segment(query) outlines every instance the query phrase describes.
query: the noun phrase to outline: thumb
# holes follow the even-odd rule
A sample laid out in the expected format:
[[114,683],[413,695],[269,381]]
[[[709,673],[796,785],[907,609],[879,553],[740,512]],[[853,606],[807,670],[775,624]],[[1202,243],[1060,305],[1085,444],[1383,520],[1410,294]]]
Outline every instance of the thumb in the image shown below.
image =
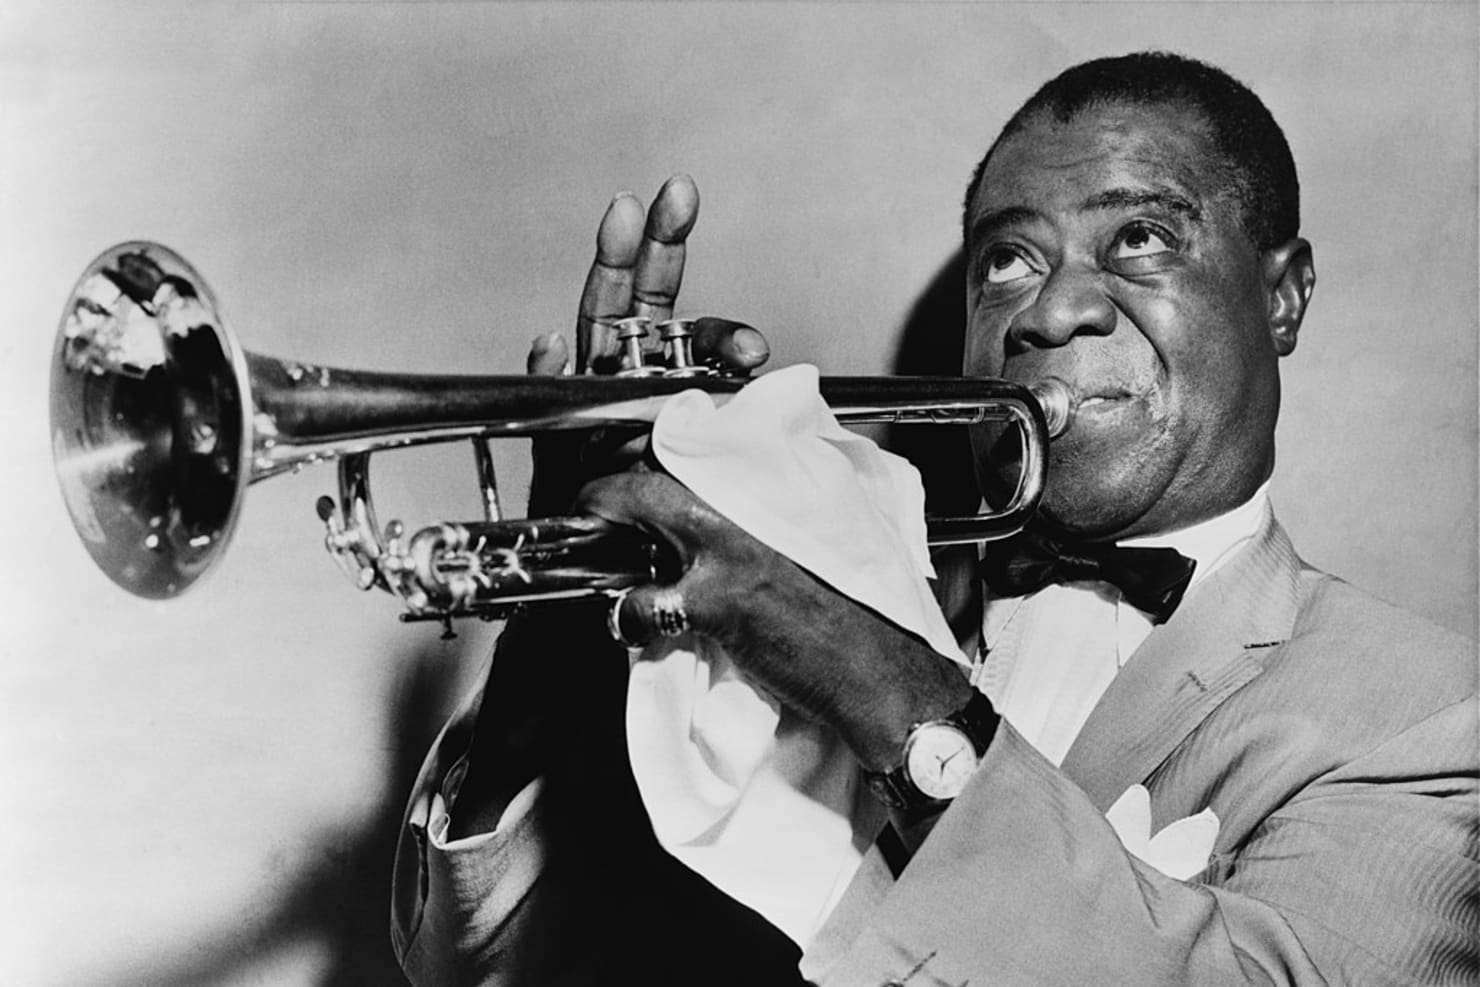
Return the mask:
[[550,333],[535,338],[532,342],[526,363],[527,371],[530,375],[559,376],[570,373],[569,348],[560,333]]

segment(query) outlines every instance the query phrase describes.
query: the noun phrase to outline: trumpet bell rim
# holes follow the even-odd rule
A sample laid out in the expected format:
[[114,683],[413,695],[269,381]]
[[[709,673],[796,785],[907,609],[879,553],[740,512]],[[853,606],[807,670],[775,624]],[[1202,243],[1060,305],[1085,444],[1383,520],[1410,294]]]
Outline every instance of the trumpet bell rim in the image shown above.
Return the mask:
[[208,286],[183,258],[157,243],[133,241],[109,248],[88,265],[69,296],[60,320],[52,362],[50,394],[53,455],[64,501],[88,553],[110,579],[133,594],[154,599],[168,599],[185,591],[210,569],[232,536],[251,475],[251,397],[245,355],[222,319]]

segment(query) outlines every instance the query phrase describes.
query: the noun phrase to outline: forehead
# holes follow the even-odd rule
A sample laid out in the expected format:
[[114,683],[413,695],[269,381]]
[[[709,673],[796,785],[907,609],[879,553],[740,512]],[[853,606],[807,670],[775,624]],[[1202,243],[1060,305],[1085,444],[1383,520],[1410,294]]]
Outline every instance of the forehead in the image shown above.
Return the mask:
[[968,212],[973,223],[1004,210],[1050,212],[1074,209],[1099,194],[1116,190],[1174,195],[1207,212],[1225,189],[1223,164],[1207,135],[1207,124],[1195,110],[1175,105],[1144,106],[1113,104],[1087,108],[1064,123],[1043,112],[1030,119],[1019,131],[1001,141],[992,153]]

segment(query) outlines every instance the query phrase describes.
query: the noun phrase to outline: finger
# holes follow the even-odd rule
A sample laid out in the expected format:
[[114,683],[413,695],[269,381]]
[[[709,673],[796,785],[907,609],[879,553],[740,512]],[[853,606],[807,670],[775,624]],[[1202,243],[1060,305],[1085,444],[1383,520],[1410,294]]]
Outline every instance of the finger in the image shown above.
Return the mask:
[[596,255],[584,286],[577,317],[577,365],[581,373],[590,372],[594,361],[615,355],[619,349],[611,323],[630,314],[634,275],[641,247],[644,216],[642,204],[633,194],[624,192],[614,198],[602,218],[597,235]]
[[[577,498],[575,512],[646,530],[675,551],[678,571],[687,573],[695,556],[683,546],[688,541],[685,521],[693,516],[690,506],[702,504],[667,474],[638,470],[597,479],[583,487]],[[674,635],[688,629],[692,621],[682,591],[676,587],[637,586],[626,591],[614,601],[608,624],[616,640],[637,648],[665,634]]]
[[614,602],[611,623],[614,638],[630,647],[643,647],[662,637],[676,637],[688,632],[694,627],[690,601],[679,584],[665,586],[651,585],[633,587]]
[[682,280],[686,254],[686,241],[697,219],[699,204],[698,189],[689,175],[677,175],[665,182],[648,211],[646,224],[635,267],[633,285],[633,314],[651,318],[656,324],[671,317]]
[[757,330],[743,323],[712,317],[694,319],[692,343],[695,361],[712,365],[729,375],[746,376],[766,362],[770,355],[769,346],[764,336]]
[[565,375],[571,373],[568,346],[560,333],[551,333],[536,338],[532,341],[526,364],[527,372],[532,375],[554,376]]
[[660,471],[647,469],[617,473],[592,480],[583,487],[576,498],[575,512],[599,517],[612,522],[636,527],[655,535],[674,548],[685,569],[693,559],[714,511],[671,476]]

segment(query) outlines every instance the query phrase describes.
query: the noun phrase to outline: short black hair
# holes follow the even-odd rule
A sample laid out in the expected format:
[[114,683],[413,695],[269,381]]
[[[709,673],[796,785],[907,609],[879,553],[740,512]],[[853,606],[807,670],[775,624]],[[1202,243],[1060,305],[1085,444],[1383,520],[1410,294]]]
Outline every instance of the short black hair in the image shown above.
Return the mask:
[[1295,238],[1299,230],[1299,187],[1294,162],[1285,135],[1261,100],[1247,87],[1219,68],[1175,53],[1148,51],[1085,62],[1070,68],[1041,87],[1007,123],[975,170],[966,194],[967,212],[980,186],[986,167],[997,147],[1040,115],[1049,114],[1059,123],[1067,123],[1085,109],[1110,104],[1138,106],[1181,105],[1196,111],[1206,122],[1210,141],[1227,166],[1222,180],[1238,208],[1242,227],[1260,251]]

